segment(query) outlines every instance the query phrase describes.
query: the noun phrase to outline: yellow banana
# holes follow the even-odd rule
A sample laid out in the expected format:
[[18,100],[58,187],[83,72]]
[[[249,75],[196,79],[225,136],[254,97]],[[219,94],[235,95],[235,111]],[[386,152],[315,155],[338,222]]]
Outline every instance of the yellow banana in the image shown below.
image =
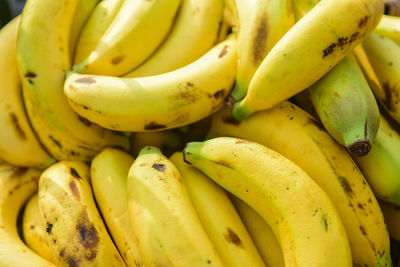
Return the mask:
[[65,93],[72,108],[83,117],[106,128],[121,131],[128,131],[137,132],[163,130],[177,127],[195,122],[215,112],[223,103],[224,98],[229,94],[234,82],[236,71],[236,39],[233,34],[230,38],[214,47],[207,53],[197,60],[190,64],[177,70],[163,74],[139,78],[123,78],[72,73],[67,79],[64,88]]
[[[400,17],[396,16],[383,15],[382,18],[379,23],[374,30],[374,32],[380,35],[390,39],[394,41],[399,44],[400,44]],[[400,4],[399,2],[399,6],[400,8]]]
[[250,83],[253,76],[264,59],[269,52],[287,31],[294,25],[295,21],[291,0],[236,0],[236,4],[238,12],[239,25],[238,34],[238,64],[235,88],[231,94],[234,100],[238,101],[245,97]]
[[0,30],[0,124],[0,157],[3,159],[15,165],[34,167],[45,168],[54,162],[50,155],[43,148],[32,129],[26,114],[21,94],[21,81],[19,77],[17,61],[17,39],[20,17],[18,16]]
[[181,0],[154,0],[150,1],[146,0],[125,0],[112,23],[101,38],[96,47],[83,61],[73,67],[75,72],[103,75],[119,76],[127,73],[145,61],[156,49],[161,43],[168,33],[173,24],[175,15],[180,5]]
[[124,0],[101,0],[96,6],[87,21],[83,28],[78,40],[76,47],[76,52],[74,56],[74,64],[78,64],[88,56],[96,47],[101,38],[111,24],[118,12]]
[[0,165],[0,230],[0,266],[5,267],[56,267],[53,263],[43,258],[30,249],[21,239],[18,233],[17,226],[17,217],[23,206],[37,190],[37,186],[40,174],[40,171],[35,169],[19,168],[5,164]]
[[159,74],[171,71],[182,67],[192,62],[200,57],[210,49],[214,44],[217,37],[218,28],[222,18],[223,0],[204,0],[200,1],[194,0],[183,0],[174,25],[171,32],[163,43],[150,58],[137,68],[127,74],[123,77],[141,77]]
[[38,204],[38,198],[37,194],[34,194],[27,203],[23,212],[22,225],[22,231],[24,240],[27,245],[31,249],[36,253],[45,259],[51,262],[55,263],[52,252],[48,244],[47,240],[46,231],[45,232],[46,227],[42,220]]
[[266,266],[273,267],[285,267],[282,252],[280,245],[273,232],[271,228],[261,216],[253,209],[243,201],[230,193],[230,198],[253,240],[264,261]]
[[400,207],[389,204],[382,201],[381,200],[380,205],[380,206],[382,210],[389,233],[391,237],[400,242],[400,226],[399,228],[400,222]]
[[70,55],[68,49],[69,44],[70,26],[79,0],[62,0],[58,1],[48,0],[29,0],[23,10],[18,38],[18,54],[19,70],[22,81],[24,103],[31,123],[41,142],[53,157],[59,160],[67,159],[80,160],[89,160],[100,150],[105,146],[112,145],[128,147],[128,140],[124,137],[105,130],[93,124],[79,116],[71,109],[63,93],[63,87],[66,71],[70,70]]
[[136,242],[136,237],[133,231],[129,217],[127,202],[127,194],[126,183],[129,170],[135,160],[128,154],[119,150],[111,148],[106,148],[93,159],[90,167],[91,181],[95,198],[98,205],[113,239],[128,267],[129,266],[144,266]]
[[379,21],[383,12],[383,0],[328,0],[320,2],[288,31],[271,50],[258,68],[251,81],[246,97],[234,105],[233,112],[235,119],[241,121],[252,113],[258,110],[268,109],[286,99],[307,88],[319,79],[338,63],[342,59],[351,52],[354,47],[364,39],[367,34],[373,30]]
[[40,176],[38,194],[39,207],[42,218],[45,222],[48,242],[58,266],[105,266],[109,267],[120,266],[126,266],[108,233],[97,209],[92,193],[90,185],[89,168],[85,163],[73,161],[61,161],[47,168]]
[[204,228],[222,260],[225,266],[235,266],[239,267],[246,266],[265,266],[263,261],[242,221],[225,191],[214,182],[198,170],[183,161],[183,153],[177,152],[170,157],[170,161],[174,164],[181,176],[197,214]]
[[383,217],[374,194],[361,173],[344,147],[335,142],[319,122],[302,110],[289,102],[284,102],[269,110],[258,112],[240,123],[236,122],[232,117],[229,108],[220,109],[214,116],[209,136],[230,136],[248,139],[266,146],[289,158],[309,174],[328,195],[333,202],[342,220],[350,242],[354,264],[361,266],[391,266],[389,237],[384,224]]
[[220,259],[199,220],[193,207],[187,191],[183,183],[182,178],[175,166],[155,147],[148,146],[143,148],[129,171],[127,184],[128,194],[128,208],[131,221],[134,231],[138,239],[138,244],[145,266],[174,266],[178,267],[197,266],[223,266]]
[[184,150],[184,160],[188,163],[199,169],[225,189],[241,199],[258,212],[271,227],[281,245],[284,258],[285,266],[352,266],[351,252],[346,233],[341,220],[332,202],[327,195],[299,166],[280,154],[262,145],[248,140],[229,137],[220,137],[201,142],[189,142]]

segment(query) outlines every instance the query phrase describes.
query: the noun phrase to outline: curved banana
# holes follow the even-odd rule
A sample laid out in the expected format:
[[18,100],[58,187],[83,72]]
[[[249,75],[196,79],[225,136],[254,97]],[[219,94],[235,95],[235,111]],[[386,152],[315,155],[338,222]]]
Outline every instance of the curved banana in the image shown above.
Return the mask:
[[126,266],[108,233],[98,211],[92,194],[92,190],[90,186],[89,168],[85,163],[72,161],[61,161],[47,168],[42,174],[39,181],[38,198],[41,215],[46,225],[47,240],[58,266]]
[[345,227],[350,244],[354,264],[362,266],[391,266],[389,238],[380,209],[374,194],[354,162],[343,146],[339,145],[325,130],[318,121],[296,106],[288,102],[284,102],[269,110],[256,113],[240,123],[233,119],[229,108],[224,108],[214,115],[209,137],[224,136],[230,136],[248,139],[266,146],[276,151],[294,162],[309,174],[328,195],[333,202]]
[[233,112],[235,119],[241,121],[255,111],[269,108],[305,89],[322,77],[342,59],[351,52],[354,47],[364,39],[367,34],[373,30],[379,21],[383,12],[383,0],[327,0],[320,2],[288,31],[271,50],[258,68],[251,81],[246,97],[234,105]]
[[0,30],[0,124],[0,157],[3,159],[17,166],[24,166],[45,168],[54,162],[50,155],[45,151],[31,127],[26,114],[21,94],[21,81],[19,77],[17,61],[17,39],[20,17],[18,16]]
[[[400,44],[400,17],[396,16],[383,15],[382,18],[379,23],[374,30],[374,32],[380,35],[390,39],[394,41],[399,44]],[[400,1],[399,3],[399,8],[400,6]]]
[[223,0],[183,0],[174,25],[168,37],[149,59],[137,68],[125,75],[124,77],[140,77],[160,74],[180,68],[190,63],[199,58],[205,53],[214,45],[219,27],[222,18]]
[[180,146],[182,142],[181,139],[181,135],[174,128],[169,130],[154,132],[141,132],[133,133],[130,139],[131,141],[131,154],[135,157],[137,156],[142,148],[146,146],[154,146],[158,148],[165,154],[172,155],[171,151],[177,151]]
[[258,212],[271,227],[281,245],[284,258],[285,266],[352,266],[352,258],[348,239],[341,220],[332,202],[324,191],[297,165],[282,155],[262,145],[248,140],[229,137],[220,137],[201,142],[189,142],[184,150],[184,160],[188,163],[199,169],[225,189],[241,199]]
[[36,253],[45,259],[51,262],[55,263],[52,252],[48,244],[46,233],[46,227],[42,220],[38,204],[38,198],[37,194],[34,194],[27,203],[23,212],[22,225],[22,231],[24,240],[27,245],[31,249]]
[[132,228],[128,213],[127,198],[127,190],[126,186],[128,173],[130,168],[135,160],[128,154],[119,150],[111,148],[106,148],[97,155],[92,161],[90,169],[91,180],[94,196],[113,239],[127,265],[139,267],[144,266],[141,258],[136,240],[136,236]]
[[170,157],[170,161],[174,164],[181,176],[195,210],[203,226],[225,266],[235,266],[239,267],[246,266],[265,266],[265,265],[247,230],[224,189],[219,186],[205,175],[195,168],[184,162],[182,152],[176,152]]
[[234,196],[235,195],[230,195],[230,198],[247,229],[255,244],[260,254],[267,266],[276,267],[284,267],[284,261],[281,248],[279,243],[274,234],[271,228],[261,216],[257,212],[244,202],[240,199]]
[[84,26],[80,35],[77,42],[76,49],[73,62],[76,64],[80,63],[95,49],[101,38],[116,16],[124,0],[103,0],[97,4]]
[[22,82],[24,100],[29,119],[41,142],[51,155],[57,159],[89,160],[102,148],[109,145],[128,147],[128,140],[124,137],[108,131],[93,124],[79,116],[71,109],[63,93],[63,86],[66,72],[70,67],[70,55],[68,51],[70,31],[70,26],[79,0],[30,0],[23,10],[18,38],[18,55],[19,71]]
[[382,210],[389,233],[391,237],[400,242],[400,226],[399,228],[400,222],[400,207],[388,204],[382,201],[381,200],[380,205],[380,206]]
[[67,79],[64,88],[65,93],[72,108],[83,117],[106,128],[121,131],[128,131],[137,132],[163,130],[177,127],[195,122],[215,112],[223,103],[224,98],[229,94],[234,82],[236,71],[236,40],[234,34],[225,41],[217,45],[199,59],[184,67],[168,73],[140,78],[124,78],[71,73]]
[[236,81],[235,87],[231,94],[234,100],[238,101],[244,98],[247,92],[249,85],[254,74],[268,53],[288,30],[295,24],[294,12],[292,6],[292,2],[287,0],[236,0],[236,4],[238,12],[239,25],[238,34],[238,61]]
[[0,266],[5,267],[29,267],[33,266],[42,267],[56,267],[53,263],[41,257],[29,248],[20,238],[17,228],[17,217],[26,202],[36,192],[40,171],[35,169],[19,168],[5,164],[0,165],[0,230]]
[[371,145],[377,133],[379,126],[379,110],[374,96],[354,56],[349,54],[322,78],[308,88],[310,98],[317,113],[322,123],[333,138],[339,143],[345,146],[353,156],[366,156],[371,149]]
[[86,73],[102,75],[120,76],[130,71],[145,61],[156,49],[167,35],[173,24],[175,15],[180,5],[181,0],[154,0],[150,1],[146,0],[125,0],[112,23],[101,38],[96,47],[83,61],[73,67],[73,70],[80,73]]
[[143,148],[129,171],[127,184],[128,194],[128,208],[131,221],[134,231],[138,239],[138,244],[145,266],[174,266],[178,267],[197,266],[224,266],[201,224],[193,207],[189,196],[183,183],[182,178],[175,166],[155,147],[148,146]]

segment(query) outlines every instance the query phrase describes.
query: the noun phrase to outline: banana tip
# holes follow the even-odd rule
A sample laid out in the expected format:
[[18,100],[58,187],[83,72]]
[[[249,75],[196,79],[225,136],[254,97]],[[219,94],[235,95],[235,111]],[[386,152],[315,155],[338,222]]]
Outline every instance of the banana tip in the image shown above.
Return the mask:
[[243,102],[236,102],[234,106],[232,111],[232,115],[236,121],[237,120],[239,122],[245,119],[253,113]]
[[360,140],[359,140],[347,146],[347,148],[352,155],[360,156],[364,156],[368,154],[371,148],[371,145],[369,141],[370,140],[364,139]]

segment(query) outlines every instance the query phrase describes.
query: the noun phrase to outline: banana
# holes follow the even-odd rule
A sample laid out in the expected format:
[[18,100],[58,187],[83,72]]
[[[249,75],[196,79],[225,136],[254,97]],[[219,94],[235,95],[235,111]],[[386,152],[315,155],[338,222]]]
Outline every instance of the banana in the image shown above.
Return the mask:
[[72,108],[83,117],[108,129],[137,132],[161,130],[177,127],[195,122],[215,112],[223,103],[224,98],[228,95],[234,83],[236,71],[236,39],[234,34],[225,41],[217,45],[199,59],[184,67],[168,73],[140,78],[125,78],[71,73],[65,82],[64,91]]
[[41,257],[29,248],[21,239],[18,233],[17,226],[17,217],[23,206],[36,191],[40,174],[39,170],[31,168],[19,168],[3,163],[0,167],[0,229],[0,266],[5,267],[29,267],[33,266],[38,267],[56,267],[53,263]]
[[223,0],[205,0],[201,1],[193,0],[182,0],[182,4],[175,23],[168,37],[149,59],[137,68],[127,74],[123,77],[140,77],[160,74],[180,68],[192,62],[200,57],[210,49],[214,44],[217,37],[218,28],[222,18]]
[[230,198],[247,229],[255,244],[260,254],[267,266],[276,267],[285,267],[282,252],[280,245],[273,232],[271,228],[261,216],[257,212],[244,202],[238,198],[231,194],[230,193]]
[[114,145],[127,148],[129,142],[125,137],[105,130],[93,124],[79,116],[71,109],[63,93],[63,86],[66,72],[70,67],[70,62],[68,48],[69,44],[70,26],[79,0],[62,0],[58,1],[48,0],[30,0],[26,5],[22,14],[17,48],[19,71],[22,80],[23,98],[30,121],[41,142],[53,157],[59,160],[67,159],[74,160],[90,160],[102,147]]
[[81,33],[78,39],[76,47],[76,52],[74,56],[74,64],[78,64],[82,62],[96,47],[101,38],[116,16],[124,0],[101,0],[96,6],[91,14],[83,28]]
[[[383,15],[381,20],[377,26],[374,30],[374,32],[378,34],[387,38],[391,39],[397,43],[400,44],[400,17],[395,16]],[[399,3],[399,9],[400,7],[400,1]]]
[[47,240],[46,231],[45,232],[46,227],[43,223],[40,214],[38,203],[38,198],[37,193],[31,197],[27,203],[23,212],[22,224],[22,228],[23,238],[28,247],[43,258],[51,262],[55,263],[52,252],[48,244]]
[[58,266],[126,266],[108,234],[104,224],[97,209],[92,193],[90,185],[89,168],[85,163],[74,161],[61,161],[47,168],[41,175],[39,182],[38,197],[39,207],[42,219],[45,222],[48,242]]
[[131,143],[131,154],[136,157],[139,153],[142,148],[146,146],[154,146],[158,148],[165,154],[173,154],[169,151],[177,151],[181,144],[181,136],[174,128],[169,130],[154,132],[141,132],[135,133],[130,137]]
[[269,108],[305,89],[310,86],[324,75],[342,59],[351,52],[354,47],[364,39],[367,34],[373,30],[379,21],[383,12],[383,0],[327,0],[320,2],[291,28],[278,42],[267,55],[252,78],[246,97],[235,105],[232,111],[235,119],[241,121],[255,111]]
[[125,0],[111,25],[109,26],[96,47],[82,62],[74,66],[73,70],[80,73],[86,73],[102,75],[119,76],[127,73],[145,61],[156,49],[167,35],[173,24],[175,16],[182,0],[155,0],[151,1],[145,0]]
[[381,86],[382,90],[375,89],[377,97],[393,118],[398,122],[400,122],[400,45],[386,37],[380,36],[375,33],[370,33],[363,42],[362,45],[369,61],[379,81],[379,84],[374,86]]
[[255,245],[228,196],[222,188],[198,170],[183,161],[183,156],[182,152],[176,152],[170,157],[170,161],[174,164],[181,176],[197,214],[204,228],[217,251],[217,252],[225,266],[235,266],[239,267],[246,266],[265,266],[265,265]]
[[230,136],[247,139],[264,145],[276,151],[294,162],[309,174],[328,195],[332,199],[344,225],[349,239],[355,266],[391,266],[389,238],[379,206],[373,193],[357,166],[343,146],[339,145],[325,130],[318,121],[296,106],[288,102],[283,102],[274,108],[256,113],[240,123],[233,119],[229,108],[224,108],[214,115],[209,137]]
[[380,206],[382,210],[389,233],[391,237],[398,241],[400,241],[400,230],[399,226],[400,222],[400,207],[392,205],[389,204],[382,201],[380,201]]
[[17,39],[20,17],[18,16],[0,30],[0,128],[0,157],[8,162],[16,165],[32,167],[45,168],[55,162],[44,149],[37,138],[31,127],[25,112],[23,101],[21,95],[21,81],[19,77],[17,61]]
[[303,17],[319,2],[322,0],[292,0],[293,5],[293,9],[295,14],[296,21],[300,20]]
[[126,183],[129,170],[135,160],[128,154],[119,150],[111,148],[106,148],[95,157],[92,161],[90,169],[92,187],[95,198],[98,205],[113,239],[121,254],[124,259],[127,266],[144,266],[136,242],[136,237],[131,226],[128,212]]
[[368,154],[371,148],[371,144],[377,133],[379,126],[379,110],[374,96],[354,56],[349,54],[322,78],[308,88],[311,101],[322,123],[333,138],[339,143],[345,146],[353,156],[364,156]]
[[197,266],[223,266],[219,257],[198,218],[182,180],[181,176],[175,166],[155,147],[148,146],[142,149],[129,171],[127,184],[128,194],[128,209],[132,225],[138,239],[138,244],[145,266],[174,266],[178,267]]
[[238,63],[236,81],[235,87],[231,95],[234,100],[238,101],[244,98],[247,92],[249,85],[254,74],[268,53],[287,31],[294,25],[295,21],[291,0],[268,0],[264,1],[254,0],[236,0],[236,4],[238,12],[239,25],[238,36]]
[[200,170],[228,191],[241,199],[258,212],[270,226],[280,243],[284,258],[285,266],[352,266],[350,246],[344,227],[333,204],[325,192],[297,165],[282,155],[262,145],[248,140],[229,137],[220,137],[201,142],[189,142],[184,150],[184,160]]

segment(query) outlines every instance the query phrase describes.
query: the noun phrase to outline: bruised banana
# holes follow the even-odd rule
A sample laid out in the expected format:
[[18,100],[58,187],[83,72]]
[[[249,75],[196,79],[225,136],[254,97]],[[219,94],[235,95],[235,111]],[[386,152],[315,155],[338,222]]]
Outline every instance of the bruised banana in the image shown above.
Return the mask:
[[265,266],[265,265],[247,230],[224,189],[222,188],[198,170],[183,161],[183,153],[177,152],[170,157],[170,161],[174,164],[181,176],[197,214],[203,226],[225,266],[234,266],[238,267],[247,266]]
[[264,59],[251,80],[246,97],[235,105],[233,109],[233,115],[236,120],[241,121],[257,110],[267,109],[294,95],[310,86],[324,75],[342,59],[351,52],[354,47],[364,39],[367,34],[373,30],[379,21],[383,12],[383,0],[327,0],[320,2],[301,19],[281,38]]
[[119,12],[98,43],[95,49],[81,62],[73,67],[73,70],[80,73],[88,73],[101,75],[120,76],[127,73],[145,61],[156,49],[167,35],[173,24],[175,15],[181,3],[181,0],[154,0],[150,1],[146,0],[125,0],[120,8]]
[[291,1],[285,0],[267,0],[263,1],[257,0],[236,0],[236,4],[238,13],[238,61],[236,81],[235,87],[231,94],[234,100],[238,101],[245,97],[248,88],[251,80],[254,74],[265,57],[268,53],[284,34],[294,25],[295,21],[294,14]]
[[127,266],[135,266],[137,267],[144,266],[136,242],[136,236],[133,231],[129,217],[127,202],[127,190],[126,186],[128,173],[130,168],[134,161],[130,155],[122,151],[112,148],[106,148],[97,155],[92,161],[90,169],[92,187],[95,198],[98,205],[113,239],[121,254],[124,259]]
[[70,55],[68,49],[69,44],[70,26],[79,0],[63,0],[59,1],[47,0],[30,0],[26,5],[22,14],[17,50],[20,76],[22,80],[23,98],[28,116],[33,128],[41,142],[50,154],[58,160],[89,160],[105,146],[114,146],[128,147],[128,140],[124,137],[111,132],[107,131],[79,116],[71,109],[63,93],[63,87],[66,73],[70,68]]
[[137,132],[161,130],[177,127],[195,122],[215,112],[223,103],[224,99],[229,93],[234,83],[237,59],[235,35],[231,35],[228,39],[212,48],[210,51],[194,62],[180,69],[163,74],[139,78],[124,78],[71,73],[65,83],[64,90],[71,107],[81,116],[108,129]]
[[38,197],[37,193],[31,197],[27,203],[23,212],[22,225],[22,231],[24,240],[27,245],[31,249],[36,253],[45,259],[51,262],[55,263],[52,252],[48,244],[47,238],[46,227],[42,220],[38,204]]
[[217,35],[218,29],[222,19],[223,0],[182,0],[182,4],[171,32],[166,39],[150,58],[137,68],[123,76],[126,77],[140,77],[161,74],[180,68],[192,62],[200,57],[210,49],[214,45]]
[[[374,30],[374,32],[380,35],[390,39],[394,41],[399,44],[400,44],[400,17],[396,16],[383,15],[382,18],[379,23]],[[400,8],[400,4],[399,2],[399,6]]]
[[248,139],[266,146],[274,150],[293,161],[312,177],[328,195],[334,203],[346,230],[350,244],[354,264],[362,266],[391,266],[389,237],[384,222],[383,217],[374,194],[354,162],[343,146],[339,145],[325,130],[322,125],[311,116],[296,106],[288,102],[283,102],[274,108],[256,113],[240,123],[234,120],[229,109],[224,108],[214,115],[209,137],[224,136],[230,136]]
[[241,199],[260,214],[272,229],[280,243],[284,258],[285,266],[352,266],[352,261],[349,243],[344,227],[332,202],[324,191],[297,165],[282,155],[260,144],[248,140],[229,137],[220,137],[201,142],[189,142],[184,150],[184,160],[200,170],[228,191]]
[[187,191],[182,180],[181,176],[175,166],[155,147],[148,146],[142,149],[129,171],[127,184],[128,194],[128,208],[132,226],[138,239],[138,244],[145,266],[174,266],[179,267],[196,266],[224,266],[203,227],[194,209]]
[[17,228],[17,217],[24,205],[37,190],[37,186],[40,174],[40,171],[35,169],[19,168],[3,163],[0,167],[0,186],[1,190],[0,195],[0,266],[5,267],[30,267],[34,266],[41,267],[55,267],[56,265],[38,255],[27,246],[20,238]]
[[40,212],[46,226],[47,238],[48,242],[58,266],[96,266],[103,267],[126,266],[109,235],[97,209],[92,193],[89,175],[89,168],[85,163],[72,161],[61,161],[47,168],[42,174],[39,181],[38,199]]
[[45,168],[54,162],[54,159],[45,151],[31,127],[26,114],[21,94],[21,81],[19,77],[17,61],[17,39],[20,17],[18,16],[0,30],[0,128],[0,157],[6,161],[18,166],[23,166]]

